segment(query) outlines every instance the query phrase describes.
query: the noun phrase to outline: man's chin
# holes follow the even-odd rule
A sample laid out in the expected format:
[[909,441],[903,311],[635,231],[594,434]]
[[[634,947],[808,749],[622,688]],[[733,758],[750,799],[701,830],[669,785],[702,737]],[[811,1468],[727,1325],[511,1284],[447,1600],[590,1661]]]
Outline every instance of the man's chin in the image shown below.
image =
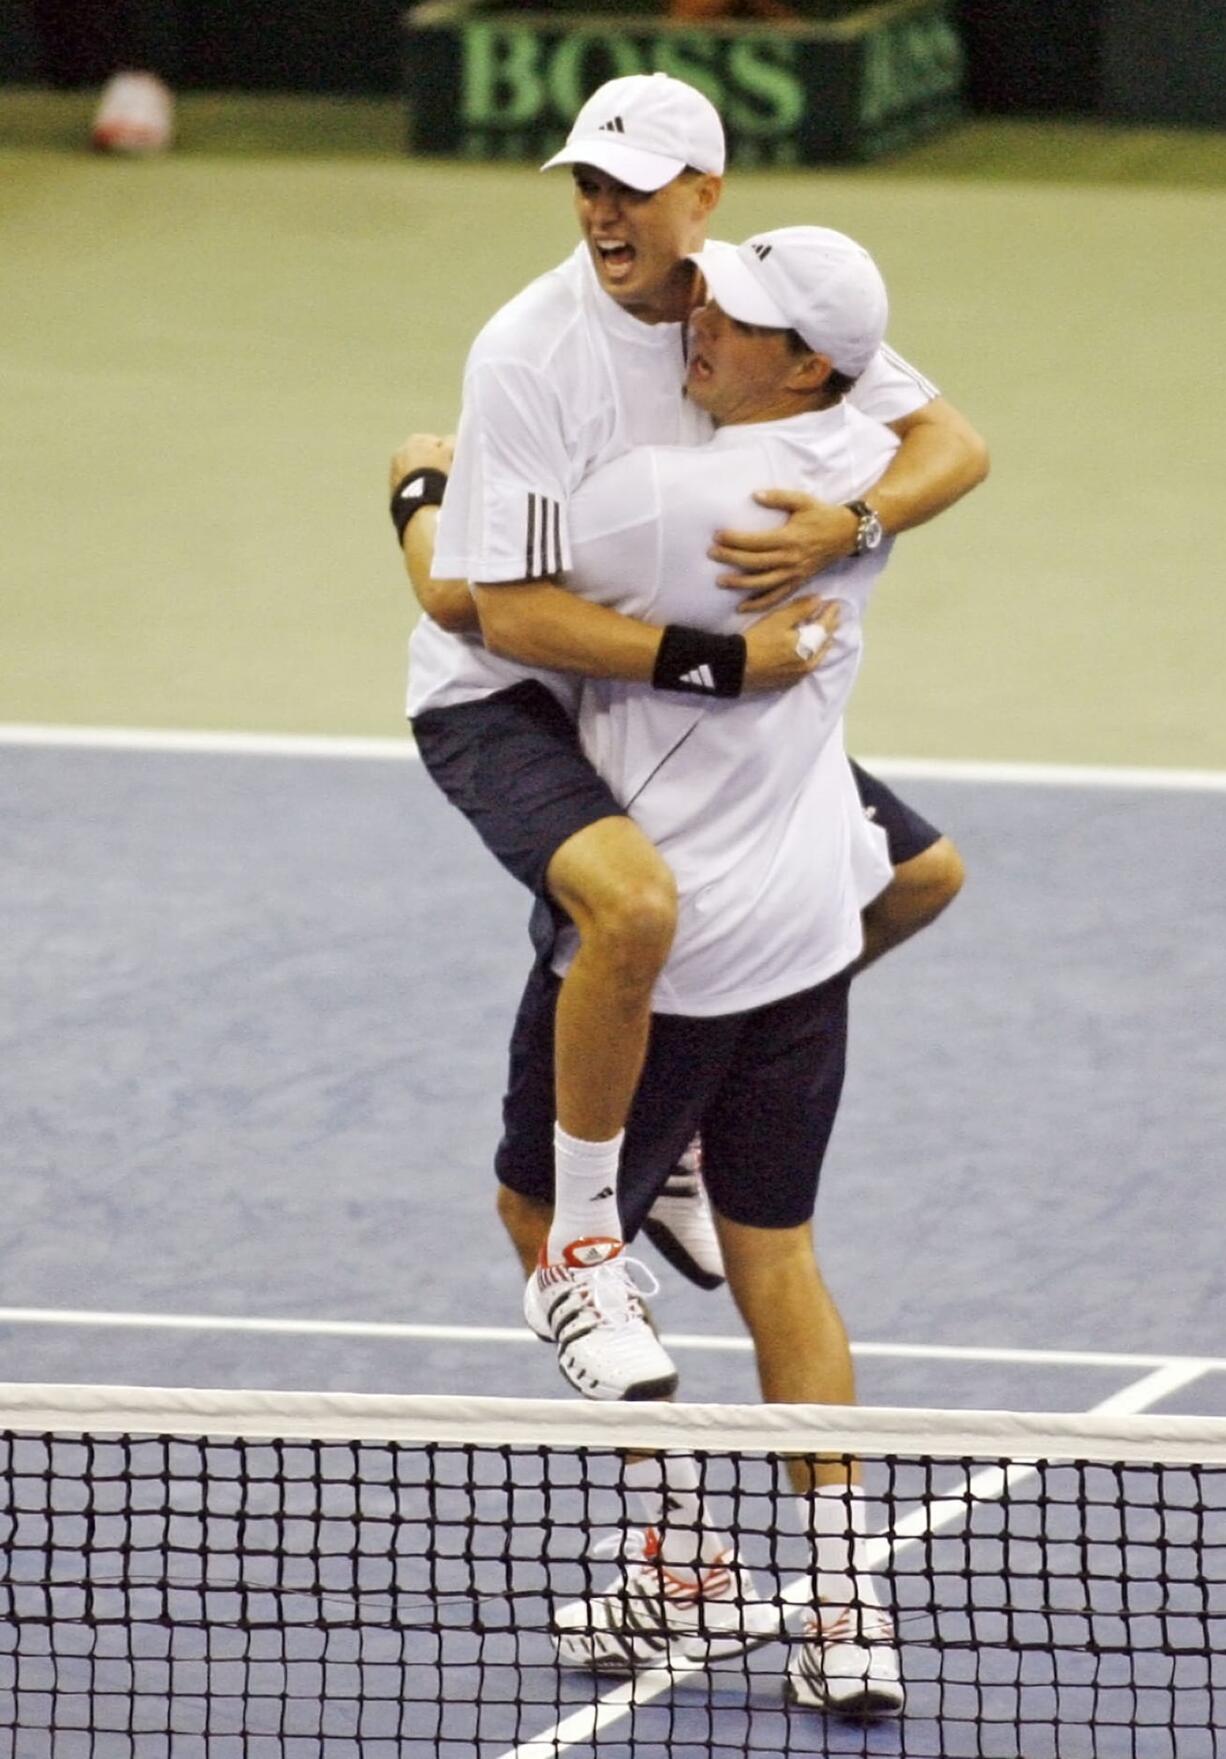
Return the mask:
[[598,253],[593,252],[593,261],[597,278],[602,289],[619,304],[652,307],[672,302],[675,296],[672,277],[648,266],[637,256],[625,265],[610,266],[605,263]]
[[647,292],[638,276],[632,272],[624,276],[611,276],[604,272],[599,275],[601,286],[608,296],[620,305],[631,308],[647,303]]
[[610,265],[598,250],[589,245],[589,253],[599,282],[603,290],[616,299],[628,289],[632,289],[637,281],[637,262],[633,259],[624,264]]

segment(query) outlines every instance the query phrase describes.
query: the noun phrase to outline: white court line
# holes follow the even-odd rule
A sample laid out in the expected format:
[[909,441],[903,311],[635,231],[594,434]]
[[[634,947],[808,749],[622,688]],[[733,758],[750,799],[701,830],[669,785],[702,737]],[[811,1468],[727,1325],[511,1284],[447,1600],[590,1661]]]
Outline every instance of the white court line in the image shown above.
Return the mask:
[[[647,1670],[567,1715],[549,1728],[501,1754],[498,1759],[554,1759],[625,1718],[636,1705],[649,1703],[667,1693],[680,1678],[705,1673],[703,1663],[681,1659],[667,1668]],[[899,1521],[892,1535],[880,1535],[866,1546],[866,1565],[879,1571],[890,1559],[966,1519],[968,1507],[997,1498],[1039,1474],[1037,1466],[1019,1461],[1008,1467],[988,1466],[964,1479],[957,1490],[915,1510]],[[1191,1362],[1178,1363],[1171,1361],[1091,1407],[1087,1414],[1139,1414],[1198,1377],[1204,1369]],[[791,1605],[805,1605],[812,1588],[807,1574],[784,1587],[782,1598]]]
[[348,738],[327,736],[101,727],[81,727],[28,724],[0,724],[0,744],[33,747],[58,747],[171,754],[238,755],[377,760],[414,760],[418,754],[407,730],[403,739]]
[[[55,747],[176,754],[283,756],[288,757],[412,761],[417,751],[407,733],[403,739],[392,739],[10,723],[0,725],[0,745]],[[897,778],[974,783],[1181,791],[1226,791],[1226,770],[921,759],[882,756],[863,758],[869,768]]]
[[[462,1343],[540,1344],[527,1327],[467,1326],[440,1324],[61,1309],[0,1307],[0,1325],[40,1325],[68,1327],[191,1330],[309,1336],[341,1336]],[[910,1343],[868,1342],[851,1345],[857,1357],[1014,1363],[1069,1367],[1147,1368],[1188,1373],[1191,1379],[1209,1372],[1226,1371],[1226,1358],[1075,1350],[1051,1350],[986,1346],[927,1345]],[[662,1340],[670,1349],[748,1354],[753,1348],[749,1337],[666,1333]]]
[[1226,771],[1132,766],[1097,766],[1045,763],[913,759],[884,756],[862,758],[865,766],[892,778],[1010,785],[1116,789],[1150,789],[1176,791],[1226,791]]

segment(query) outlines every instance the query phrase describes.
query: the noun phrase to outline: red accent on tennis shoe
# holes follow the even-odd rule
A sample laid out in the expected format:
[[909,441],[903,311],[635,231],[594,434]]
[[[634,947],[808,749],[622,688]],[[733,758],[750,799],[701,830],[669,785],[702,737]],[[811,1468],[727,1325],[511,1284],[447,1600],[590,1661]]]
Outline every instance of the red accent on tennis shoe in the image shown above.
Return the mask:
[[682,1574],[678,1567],[662,1560],[662,1541],[657,1528],[646,1528],[643,1537],[642,1562],[658,1569],[662,1594],[669,1601],[679,1605],[694,1605],[703,1600],[723,1601],[733,1598],[734,1586],[731,1567],[734,1560],[732,1551],[725,1551],[710,1562],[687,1569]]
[[[599,1264],[610,1262],[622,1252],[625,1244],[623,1240],[610,1237],[597,1236],[581,1238],[568,1243],[563,1250],[562,1263],[572,1268],[587,1269]],[[542,1248],[542,1263],[546,1262]]]
[[893,1620],[885,1610],[868,1602],[825,1609],[818,1615],[810,1615],[805,1622],[804,1633],[807,1640],[829,1643],[893,1644],[896,1640]]

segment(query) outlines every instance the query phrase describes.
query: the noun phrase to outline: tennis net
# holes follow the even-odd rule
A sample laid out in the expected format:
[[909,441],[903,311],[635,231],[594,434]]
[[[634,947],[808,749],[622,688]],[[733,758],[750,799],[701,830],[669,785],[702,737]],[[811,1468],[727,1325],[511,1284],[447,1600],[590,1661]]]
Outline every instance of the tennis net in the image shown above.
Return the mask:
[[[593,1406],[575,1402],[278,1394],[0,1385],[0,1754],[10,1759],[340,1759],[344,1755],[541,1759],[546,1755],[896,1754],[917,1759],[1212,1759],[1226,1743],[1226,1421],[722,1406]],[[558,1665],[555,1616],[606,1586],[615,1566],[593,1555],[599,1537],[627,1526],[626,1449],[693,1454],[706,1499],[783,1621],[780,1637],[742,1655],[671,1654],[621,1682]],[[810,1541],[785,1471],[790,1457],[862,1458],[872,1533],[865,1552],[896,1622],[906,1710],[892,1719],[854,1722],[785,1701],[786,1676],[815,1587]]]

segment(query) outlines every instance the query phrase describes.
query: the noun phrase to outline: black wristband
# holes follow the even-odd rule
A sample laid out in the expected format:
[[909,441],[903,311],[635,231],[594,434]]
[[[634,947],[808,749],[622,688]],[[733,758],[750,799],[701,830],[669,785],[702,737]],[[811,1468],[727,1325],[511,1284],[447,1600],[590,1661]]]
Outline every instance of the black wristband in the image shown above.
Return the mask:
[[447,474],[430,466],[413,470],[403,476],[392,493],[390,504],[390,511],[399,544],[403,545],[404,532],[413,515],[423,506],[440,506],[447,483]]
[[652,686],[656,689],[728,698],[740,696],[748,654],[744,636],[711,634],[681,625],[667,625],[664,630],[653,669]]

